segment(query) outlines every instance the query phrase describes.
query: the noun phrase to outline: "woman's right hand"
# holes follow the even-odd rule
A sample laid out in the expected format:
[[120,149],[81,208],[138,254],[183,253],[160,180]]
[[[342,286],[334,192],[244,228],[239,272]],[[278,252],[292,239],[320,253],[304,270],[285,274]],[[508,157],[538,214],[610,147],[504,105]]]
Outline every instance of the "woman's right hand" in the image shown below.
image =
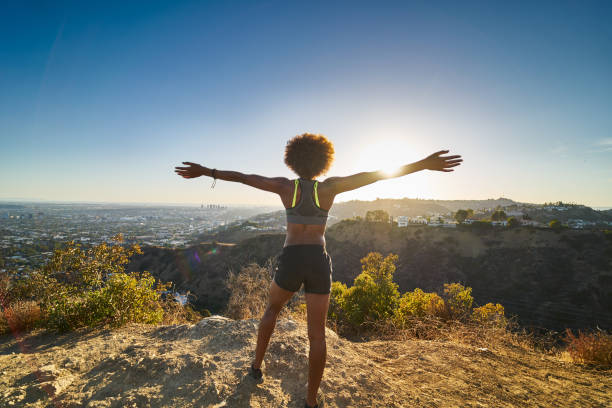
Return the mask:
[[420,161],[420,163],[424,169],[438,171],[447,172],[451,172],[453,171],[452,167],[459,166],[463,160],[462,160],[460,155],[445,156],[441,156],[441,155],[449,152],[449,150],[443,150],[432,154],[424,159]]
[[188,162],[181,162],[184,164],[189,166],[185,167],[175,167],[175,172],[179,175],[185,178],[194,178],[199,177],[205,174],[205,167],[202,166],[196,163]]

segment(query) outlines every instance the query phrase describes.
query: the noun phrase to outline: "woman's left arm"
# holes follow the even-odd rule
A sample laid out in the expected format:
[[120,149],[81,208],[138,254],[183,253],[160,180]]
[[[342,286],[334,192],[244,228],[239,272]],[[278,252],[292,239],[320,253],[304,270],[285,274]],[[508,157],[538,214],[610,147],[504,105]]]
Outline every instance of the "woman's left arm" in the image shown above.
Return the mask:
[[211,169],[192,162],[182,162],[188,167],[175,167],[175,172],[179,175],[185,178],[196,178],[202,176],[207,176],[222,180],[242,183],[258,189],[279,194],[284,193],[287,188],[292,186],[288,178],[282,177],[271,178],[253,174],[245,174],[240,172]]

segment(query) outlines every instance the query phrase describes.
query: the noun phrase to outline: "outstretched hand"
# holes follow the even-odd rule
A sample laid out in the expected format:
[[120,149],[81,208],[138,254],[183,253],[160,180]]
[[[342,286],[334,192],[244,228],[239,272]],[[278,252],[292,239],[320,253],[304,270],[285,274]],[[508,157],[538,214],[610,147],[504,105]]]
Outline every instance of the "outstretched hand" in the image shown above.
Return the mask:
[[460,165],[463,160],[462,160],[460,155],[445,156],[441,156],[441,155],[449,152],[449,150],[442,150],[432,154],[421,161],[421,163],[424,169],[446,172],[451,172],[454,170],[452,168]]
[[205,174],[204,167],[196,163],[188,162],[182,162],[182,164],[189,165],[186,167],[175,167],[175,172],[179,175],[185,178],[194,178],[199,177]]

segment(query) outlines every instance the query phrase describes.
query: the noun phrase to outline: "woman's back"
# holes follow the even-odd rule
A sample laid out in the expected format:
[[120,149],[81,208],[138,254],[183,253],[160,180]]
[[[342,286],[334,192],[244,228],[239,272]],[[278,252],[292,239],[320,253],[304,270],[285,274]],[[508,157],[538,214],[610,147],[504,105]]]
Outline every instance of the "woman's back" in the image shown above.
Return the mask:
[[[318,183],[316,191],[302,191],[303,186],[309,187],[311,183],[297,183],[297,189],[294,181],[290,181],[289,186],[280,196],[284,206],[287,209],[292,209],[307,199],[306,194],[316,194],[318,201],[318,207],[325,212],[329,211],[332,205],[335,196],[327,183],[323,182]],[[324,236],[326,224],[307,224],[291,222],[287,221],[287,234],[284,246],[313,244],[325,246],[325,240]]]

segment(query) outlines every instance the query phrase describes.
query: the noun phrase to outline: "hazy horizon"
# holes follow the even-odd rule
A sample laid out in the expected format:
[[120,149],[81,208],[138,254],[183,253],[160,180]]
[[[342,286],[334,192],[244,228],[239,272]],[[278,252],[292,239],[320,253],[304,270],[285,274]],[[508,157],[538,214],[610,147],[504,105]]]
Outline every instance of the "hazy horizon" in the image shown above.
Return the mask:
[[442,148],[463,156],[465,162],[452,173],[424,172],[381,182],[339,196],[337,200],[414,197],[453,200],[475,197],[510,197],[517,202],[576,202],[595,207],[612,206],[612,24],[612,3],[604,1],[576,2],[463,2],[409,3],[331,2],[287,3],[274,0],[263,2],[152,2],[144,4],[119,2],[68,2],[33,5],[18,2],[4,5],[0,20],[0,200],[16,197],[54,201],[132,203],[203,203],[277,206],[281,203],[275,195],[219,180],[214,190],[209,179],[183,180],[172,169],[184,161],[195,161],[211,168],[294,178],[282,160],[285,141],[302,132],[324,133],[336,146],[336,160],[327,176],[339,176],[416,161]]
[[[82,201],[34,199],[6,198],[0,198],[0,204],[7,203],[38,204],[36,203],[47,204],[90,204],[135,206],[139,205],[146,206],[197,206],[212,204],[208,202],[186,202],[182,203],[162,202],[128,202],[106,201]],[[378,197],[372,200],[356,200],[366,202],[379,200],[400,200],[404,199],[413,200],[436,201],[481,201],[505,199],[511,200],[520,204],[541,205],[545,203],[523,202],[519,202],[509,197],[504,197],[481,199],[467,198],[450,200],[429,198],[414,197],[392,198]],[[260,204],[260,205],[241,203],[214,203],[223,206],[234,207],[261,208],[278,207],[280,211],[284,208],[280,199],[277,205]],[[593,206],[583,203],[571,203],[575,204],[584,205],[596,210],[605,210],[612,209],[612,206]],[[355,201],[355,199],[335,201],[335,204]],[[556,202],[559,200],[554,200],[551,202]]]

